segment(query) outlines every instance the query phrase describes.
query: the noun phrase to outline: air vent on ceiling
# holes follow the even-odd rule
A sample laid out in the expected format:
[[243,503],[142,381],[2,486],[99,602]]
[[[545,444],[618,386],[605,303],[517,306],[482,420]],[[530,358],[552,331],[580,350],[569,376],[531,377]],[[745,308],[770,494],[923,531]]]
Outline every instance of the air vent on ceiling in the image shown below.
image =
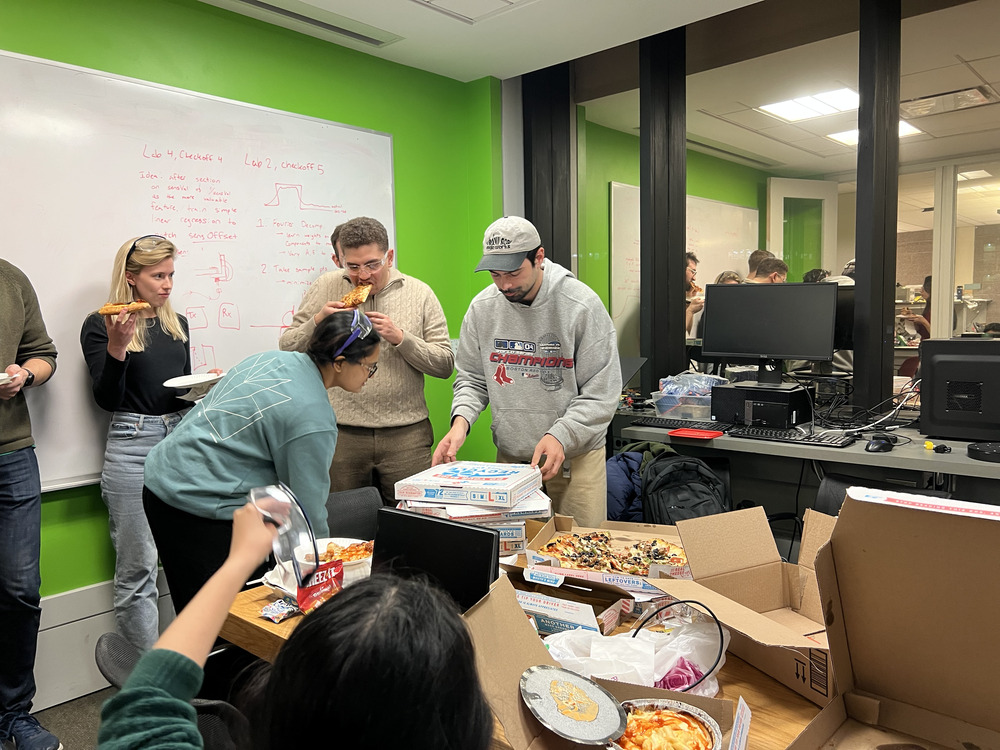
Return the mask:
[[689,148],[710,155],[716,156],[734,162],[760,169],[769,169],[781,166],[779,162],[765,159],[756,155],[751,156],[747,153],[718,145],[714,145],[704,140],[694,140],[689,136],[686,141]]
[[[312,5],[307,6],[294,0],[282,0],[283,7],[258,0],[201,0],[203,2],[328,41],[354,46],[361,45],[380,48],[402,39],[399,35],[335,14],[323,11]],[[297,12],[296,7],[301,7],[302,12]]]
[[421,6],[438,12],[452,18],[471,25],[519,7],[523,7],[536,1],[534,0],[410,0]]
[[902,117],[910,119],[982,106],[1000,101],[1000,97],[988,86],[980,86],[972,88],[907,100],[900,103],[900,112]]

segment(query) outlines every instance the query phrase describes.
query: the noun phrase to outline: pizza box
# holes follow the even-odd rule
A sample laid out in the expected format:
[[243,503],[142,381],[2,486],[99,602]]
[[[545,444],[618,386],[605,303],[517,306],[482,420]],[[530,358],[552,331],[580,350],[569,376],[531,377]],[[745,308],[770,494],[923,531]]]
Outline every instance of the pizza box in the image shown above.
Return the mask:
[[466,461],[458,461],[432,467],[395,483],[395,500],[424,500],[507,509],[512,508],[541,486],[541,471],[525,464]]
[[[540,724],[522,700],[519,686],[521,674],[529,667],[540,664],[557,666],[517,602],[516,593],[509,576],[502,576],[492,585],[490,593],[463,615],[473,642],[479,675],[488,700],[495,715],[501,724],[507,741],[514,750],[569,750],[580,746],[554,734]],[[683,701],[703,709],[718,722],[723,732],[723,747],[735,750],[745,747],[745,731],[734,730],[734,703],[728,700],[707,698],[621,682],[599,680],[600,684],[620,701],[643,698],[663,698]]]
[[798,565],[782,562],[763,508],[752,508],[677,522],[677,528],[687,555],[693,580],[659,579],[654,583],[675,598],[702,601],[731,631],[730,651],[818,705],[825,706],[835,693],[829,660],[824,621],[813,564],[816,552],[829,538],[837,518],[806,509]]
[[396,507],[406,510],[468,523],[490,523],[533,518],[547,519],[552,515],[550,498],[540,489],[536,489],[510,509],[493,508],[419,500],[401,500]]
[[[526,531],[530,540],[527,544],[526,561],[527,566],[548,566],[559,567],[559,560],[541,553],[539,549],[548,542],[566,533],[583,534],[597,530],[609,535],[614,546],[625,547],[637,542],[654,538],[661,538],[680,545],[681,540],[674,526],[639,523],[616,522],[606,521],[596,528],[575,526],[573,517],[557,514],[546,523],[539,526],[526,522]],[[650,582],[649,578],[669,577],[690,578],[690,568],[686,566],[657,565],[652,567],[648,578],[618,572],[573,570],[574,576],[616,585],[634,593],[648,593],[653,596],[662,595],[662,589]]]
[[819,747],[842,749],[865,747],[984,749],[1000,747],[1000,713],[997,709],[996,667],[1000,662],[1000,642],[994,634],[1000,616],[1000,507],[851,487],[829,543],[821,549],[815,563],[823,611],[827,613],[827,632],[840,695],[818,714],[790,746],[796,750]]
[[501,554],[504,555],[518,554],[523,552],[525,548],[525,526],[524,521],[508,521],[510,522],[479,524],[484,527],[496,529],[500,535]]

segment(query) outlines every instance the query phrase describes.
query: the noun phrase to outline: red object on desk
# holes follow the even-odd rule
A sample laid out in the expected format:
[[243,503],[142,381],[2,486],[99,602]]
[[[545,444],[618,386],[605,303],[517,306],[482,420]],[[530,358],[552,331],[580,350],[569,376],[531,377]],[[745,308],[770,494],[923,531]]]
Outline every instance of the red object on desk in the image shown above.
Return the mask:
[[698,439],[712,439],[724,435],[723,431],[686,428],[679,428],[669,431],[667,434],[673,437],[691,438]]

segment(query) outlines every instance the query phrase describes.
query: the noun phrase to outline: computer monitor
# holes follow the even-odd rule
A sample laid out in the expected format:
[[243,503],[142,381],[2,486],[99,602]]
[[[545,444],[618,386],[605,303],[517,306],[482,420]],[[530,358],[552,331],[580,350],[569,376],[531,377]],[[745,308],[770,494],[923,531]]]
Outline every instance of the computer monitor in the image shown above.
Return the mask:
[[838,285],[824,283],[748,284],[711,284],[707,286],[704,313],[705,323],[701,352],[708,357],[749,359],[758,361],[758,385],[781,385],[781,361],[786,359],[831,361],[833,357]]
[[[835,351],[848,351],[853,353],[854,345],[854,329],[855,287],[851,285],[837,286],[837,301],[833,343]],[[826,361],[816,361],[811,363],[810,374],[815,375],[833,375],[837,374],[834,362]],[[847,363],[852,363],[852,359],[845,359]],[[840,366],[846,366],[841,361]]]
[[390,571],[401,576],[423,575],[448,592],[464,612],[488,593],[490,586],[499,576],[499,558],[500,538],[498,529],[458,522],[393,508],[383,507],[378,510],[372,565],[373,571],[382,572]]
[[920,343],[920,432],[928,437],[947,438],[972,441],[1000,441],[1000,339],[928,339]]

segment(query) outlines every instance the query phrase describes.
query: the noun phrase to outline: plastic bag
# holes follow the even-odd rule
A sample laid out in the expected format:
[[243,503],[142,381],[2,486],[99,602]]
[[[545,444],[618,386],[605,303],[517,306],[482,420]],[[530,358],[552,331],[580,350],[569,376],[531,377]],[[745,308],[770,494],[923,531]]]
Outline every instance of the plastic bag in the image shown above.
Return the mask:
[[711,395],[713,386],[725,384],[729,382],[726,378],[697,372],[686,372],[659,379],[660,393],[664,395],[689,395],[700,396]]
[[[674,690],[682,690],[711,667],[719,654],[719,630],[711,620],[679,624],[667,632],[640,630],[633,639],[631,632],[610,636],[584,630],[565,631],[548,636],[544,640],[551,656],[565,668],[587,677],[594,677]],[[687,692],[706,697],[714,697],[719,689],[717,674],[725,662],[725,653],[730,641],[729,631],[723,628],[722,657],[712,674]]]

